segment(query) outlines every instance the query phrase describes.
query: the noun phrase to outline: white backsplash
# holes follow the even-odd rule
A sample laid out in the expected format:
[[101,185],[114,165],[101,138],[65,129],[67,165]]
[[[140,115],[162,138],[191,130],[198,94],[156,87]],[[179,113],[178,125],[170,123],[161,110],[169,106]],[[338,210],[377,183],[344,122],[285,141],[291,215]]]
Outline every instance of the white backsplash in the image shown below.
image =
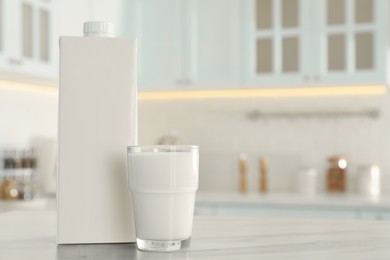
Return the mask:
[[[259,156],[268,157],[270,191],[279,192],[294,191],[297,171],[303,167],[315,167],[321,175],[322,187],[324,186],[324,174],[327,164],[326,160],[330,155],[345,154],[349,162],[348,172],[349,176],[348,182],[349,190],[354,192],[357,169],[360,165],[376,163],[381,167],[384,176],[383,187],[386,193],[390,195],[390,94],[384,96],[281,98],[208,100],[164,101],[140,101],[139,106],[139,136],[140,144],[153,144],[160,136],[176,131],[184,143],[201,145],[200,170],[200,190],[207,191],[215,190],[238,191],[238,154],[244,152],[248,154],[249,188],[253,191],[258,189]],[[58,95],[57,91],[38,91],[34,89],[13,89],[0,87],[0,144],[28,143],[33,136],[57,137],[57,117]],[[255,109],[264,112],[312,112],[361,110],[379,108],[380,114],[378,119],[366,118],[334,118],[322,119],[318,118],[282,119],[263,119],[253,122],[246,117],[246,113]]]
[[[264,155],[268,158],[269,180],[269,190],[273,192],[283,192],[294,191],[296,187],[295,181],[299,170],[303,167],[314,167],[319,171],[322,190],[325,185],[325,174],[328,157],[337,154],[344,154],[349,161],[348,176],[348,191],[355,192],[356,175],[360,166],[375,163],[381,167],[384,177],[384,191],[390,194],[390,124],[390,96],[379,96],[319,97],[243,99],[215,100],[155,101],[141,101],[139,105],[139,136],[140,144],[152,144],[162,135],[177,131],[184,144],[200,144],[200,190],[207,191],[213,190],[238,191],[238,154],[243,152],[248,154],[249,188],[253,191],[258,190],[259,158]],[[377,108],[381,116],[375,119],[370,117],[353,117],[347,118],[329,117],[266,119],[250,121],[245,114],[255,109],[267,113],[321,112],[338,111],[364,111]]]
[[37,137],[44,137],[55,138],[57,135],[58,99],[58,92],[56,88],[26,87],[19,88],[0,85],[0,150],[5,146],[24,145],[28,145],[32,138]]

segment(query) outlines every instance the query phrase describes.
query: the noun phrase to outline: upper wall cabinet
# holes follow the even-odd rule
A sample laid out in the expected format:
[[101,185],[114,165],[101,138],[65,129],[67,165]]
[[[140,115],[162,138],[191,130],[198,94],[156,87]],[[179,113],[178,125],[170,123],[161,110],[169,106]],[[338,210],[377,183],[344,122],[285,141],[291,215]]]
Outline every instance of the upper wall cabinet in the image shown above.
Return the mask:
[[125,3],[132,0],[95,0],[91,1],[69,0],[0,0],[0,79],[6,79],[31,82],[55,84],[58,79],[59,39],[60,36],[82,36],[83,32],[83,22],[90,20],[100,20],[113,22],[118,35],[123,36],[122,30],[123,30],[121,13]]
[[313,46],[318,46],[317,57],[319,64],[313,64],[316,68],[315,74],[320,82],[332,84],[365,84],[382,83],[386,82],[386,75],[388,59],[387,54],[389,21],[387,17],[389,8],[387,0],[323,0],[321,1],[310,1],[318,4],[317,10],[326,10],[326,12],[319,12],[318,16],[320,20],[314,42]]
[[388,0],[215,0],[129,0],[128,14],[124,20],[127,27],[134,29],[128,34],[139,39],[139,84],[141,89],[231,88],[246,87],[274,87],[387,84],[388,57],[387,52],[389,23],[388,18]]
[[11,79],[22,79],[29,78],[41,80],[55,80],[57,77],[57,55],[54,51],[54,47],[57,42],[53,38],[53,16],[52,0],[43,1],[41,0],[0,0],[0,49],[1,53],[0,68],[0,72],[3,77]]
[[386,72],[387,68],[387,51],[388,37],[387,32],[389,22],[386,17],[388,5],[386,0],[320,0],[316,1],[306,0],[254,0],[245,2],[244,13],[244,27],[245,32],[243,54],[243,69],[245,85],[250,86],[338,85],[369,84],[383,84],[387,82]]
[[[239,72],[240,60],[240,0],[133,0],[133,5],[129,8],[130,16],[135,19],[127,21],[132,29],[130,35],[139,39],[139,60],[138,65],[140,89],[155,89],[190,88],[195,86],[199,88],[207,88],[239,86],[240,80]],[[130,23],[136,24],[132,28]]]

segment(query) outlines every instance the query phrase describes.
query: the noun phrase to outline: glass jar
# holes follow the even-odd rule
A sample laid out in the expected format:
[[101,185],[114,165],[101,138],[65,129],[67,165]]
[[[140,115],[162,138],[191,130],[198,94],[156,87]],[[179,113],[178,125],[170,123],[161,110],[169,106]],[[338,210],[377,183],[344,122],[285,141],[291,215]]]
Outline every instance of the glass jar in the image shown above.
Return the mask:
[[372,196],[379,196],[381,191],[381,172],[379,166],[375,165],[368,165],[360,168],[358,179],[358,190],[361,195]]
[[327,188],[328,192],[344,192],[346,189],[346,177],[347,179],[346,173],[347,163],[346,159],[342,156],[333,156],[328,159],[330,165],[327,172]]

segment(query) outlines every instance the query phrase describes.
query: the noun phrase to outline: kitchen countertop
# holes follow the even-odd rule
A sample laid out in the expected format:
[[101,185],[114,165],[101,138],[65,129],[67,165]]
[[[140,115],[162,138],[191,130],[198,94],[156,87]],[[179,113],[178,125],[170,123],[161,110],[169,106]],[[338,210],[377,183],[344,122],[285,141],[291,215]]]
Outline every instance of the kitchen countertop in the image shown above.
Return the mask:
[[390,209],[390,197],[388,196],[374,197],[351,194],[327,194],[305,195],[290,193],[268,193],[264,194],[256,193],[248,193],[244,194],[229,192],[197,192],[196,199],[197,205],[208,204],[208,205],[217,204],[254,205],[282,206],[287,207],[291,206],[296,207],[314,207],[318,208],[325,207],[340,208],[347,209],[351,208],[356,209],[356,208],[363,209]]
[[360,221],[281,219],[263,219],[251,217],[210,217],[195,216],[191,248],[186,251],[170,253],[157,253],[145,252],[137,250],[135,244],[62,245],[57,246],[55,238],[56,234],[56,213],[52,210],[44,211],[12,211],[0,214],[0,259],[33,259],[46,260],[91,259],[222,259],[321,259],[389,259],[390,253],[390,222],[368,221]]

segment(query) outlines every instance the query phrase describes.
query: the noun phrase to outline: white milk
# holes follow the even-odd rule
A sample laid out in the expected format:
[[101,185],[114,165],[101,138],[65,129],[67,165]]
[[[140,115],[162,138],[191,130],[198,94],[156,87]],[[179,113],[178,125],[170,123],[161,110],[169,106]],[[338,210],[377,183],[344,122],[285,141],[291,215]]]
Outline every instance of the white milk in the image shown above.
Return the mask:
[[129,168],[130,172],[129,185],[132,192],[136,227],[136,235],[138,239],[153,240],[183,240],[191,237],[195,198],[195,193],[198,187],[198,154],[189,152],[141,152],[139,153],[129,153]]

